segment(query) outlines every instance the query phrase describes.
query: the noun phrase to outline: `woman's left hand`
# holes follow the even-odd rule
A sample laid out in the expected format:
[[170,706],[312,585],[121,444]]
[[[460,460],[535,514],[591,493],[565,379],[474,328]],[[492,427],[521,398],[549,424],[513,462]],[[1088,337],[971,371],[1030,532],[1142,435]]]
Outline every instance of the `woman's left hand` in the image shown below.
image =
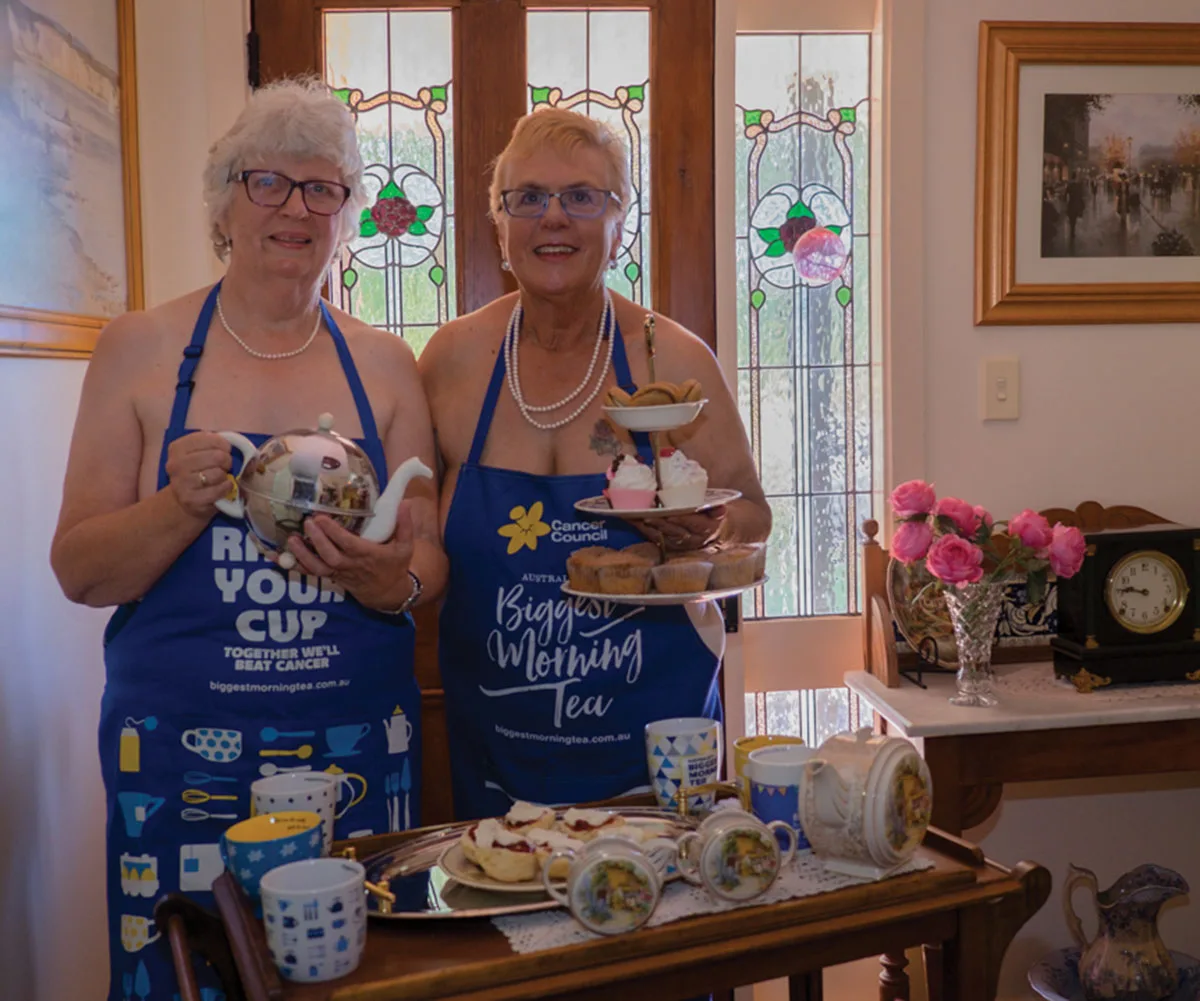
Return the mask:
[[726,508],[722,506],[698,513],[637,521],[632,522],[648,539],[674,552],[683,552],[701,549],[715,541],[719,537],[726,515]]
[[402,502],[398,508],[396,527],[390,540],[380,543],[367,541],[348,531],[327,515],[317,515],[305,521],[305,540],[295,534],[289,539],[288,550],[295,556],[298,570],[329,579],[349,592],[364,606],[379,609],[399,608],[411,591],[411,582],[407,574],[414,550],[414,533],[411,511],[408,503]]

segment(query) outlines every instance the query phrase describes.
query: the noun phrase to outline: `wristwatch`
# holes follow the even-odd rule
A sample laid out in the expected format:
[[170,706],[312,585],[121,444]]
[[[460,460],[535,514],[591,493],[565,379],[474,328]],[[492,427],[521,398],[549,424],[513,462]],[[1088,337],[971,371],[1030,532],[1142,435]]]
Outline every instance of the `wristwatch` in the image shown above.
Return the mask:
[[381,610],[383,614],[394,615],[401,615],[409,612],[418,600],[423,590],[423,586],[419,577],[410,569],[407,572],[412,584],[412,591],[408,597],[399,608],[387,610]]

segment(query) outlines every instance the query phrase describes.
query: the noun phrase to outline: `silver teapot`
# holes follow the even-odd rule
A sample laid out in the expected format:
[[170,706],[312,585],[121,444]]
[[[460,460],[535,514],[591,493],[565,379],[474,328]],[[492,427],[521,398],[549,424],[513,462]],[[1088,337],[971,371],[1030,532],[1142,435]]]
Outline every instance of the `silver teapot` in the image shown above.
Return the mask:
[[296,429],[271,438],[259,448],[239,432],[219,432],[221,436],[242,453],[244,463],[236,482],[236,496],[216,501],[216,508],[230,517],[244,518],[260,551],[267,555],[276,554],[279,566],[286,570],[295,566],[295,557],[286,550],[287,539],[294,534],[302,535],[305,519],[324,513],[347,530],[368,541],[383,542],[394,532],[397,509],[413,476],[432,478],[433,472],[416,456],[401,463],[381,495],[378,478],[369,457],[357,443],[332,431],[333,417],[327,413],[320,415],[317,429]]

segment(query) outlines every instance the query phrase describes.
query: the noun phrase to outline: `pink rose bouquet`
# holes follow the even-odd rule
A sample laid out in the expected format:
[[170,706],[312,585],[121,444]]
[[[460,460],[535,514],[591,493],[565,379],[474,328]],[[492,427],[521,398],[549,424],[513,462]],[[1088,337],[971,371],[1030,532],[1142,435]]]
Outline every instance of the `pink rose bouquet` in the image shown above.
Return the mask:
[[1043,516],[1027,508],[1005,522],[995,522],[986,509],[955,497],[938,498],[932,485],[914,479],[895,488],[890,498],[898,524],[892,543],[892,556],[908,565],[922,564],[936,585],[961,587],[973,583],[999,583],[1024,576],[1029,604],[1043,601],[1049,572],[1061,577],[1072,577],[1082,566],[1087,543],[1079,529],[1058,523],[1052,526]]

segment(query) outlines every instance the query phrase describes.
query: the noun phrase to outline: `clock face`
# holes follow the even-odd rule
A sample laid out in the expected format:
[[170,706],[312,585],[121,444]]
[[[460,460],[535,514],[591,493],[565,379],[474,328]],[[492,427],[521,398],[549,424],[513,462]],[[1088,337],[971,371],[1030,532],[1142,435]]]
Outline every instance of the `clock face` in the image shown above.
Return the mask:
[[1105,599],[1111,613],[1121,626],[1135,633],[1155,633],[1166,629],[1178,619],[1184,608],[1188,593],[1185,575],[1176,561],[1163,553],[1148,550],[1130,553],[1114,564],[1106,580]]

